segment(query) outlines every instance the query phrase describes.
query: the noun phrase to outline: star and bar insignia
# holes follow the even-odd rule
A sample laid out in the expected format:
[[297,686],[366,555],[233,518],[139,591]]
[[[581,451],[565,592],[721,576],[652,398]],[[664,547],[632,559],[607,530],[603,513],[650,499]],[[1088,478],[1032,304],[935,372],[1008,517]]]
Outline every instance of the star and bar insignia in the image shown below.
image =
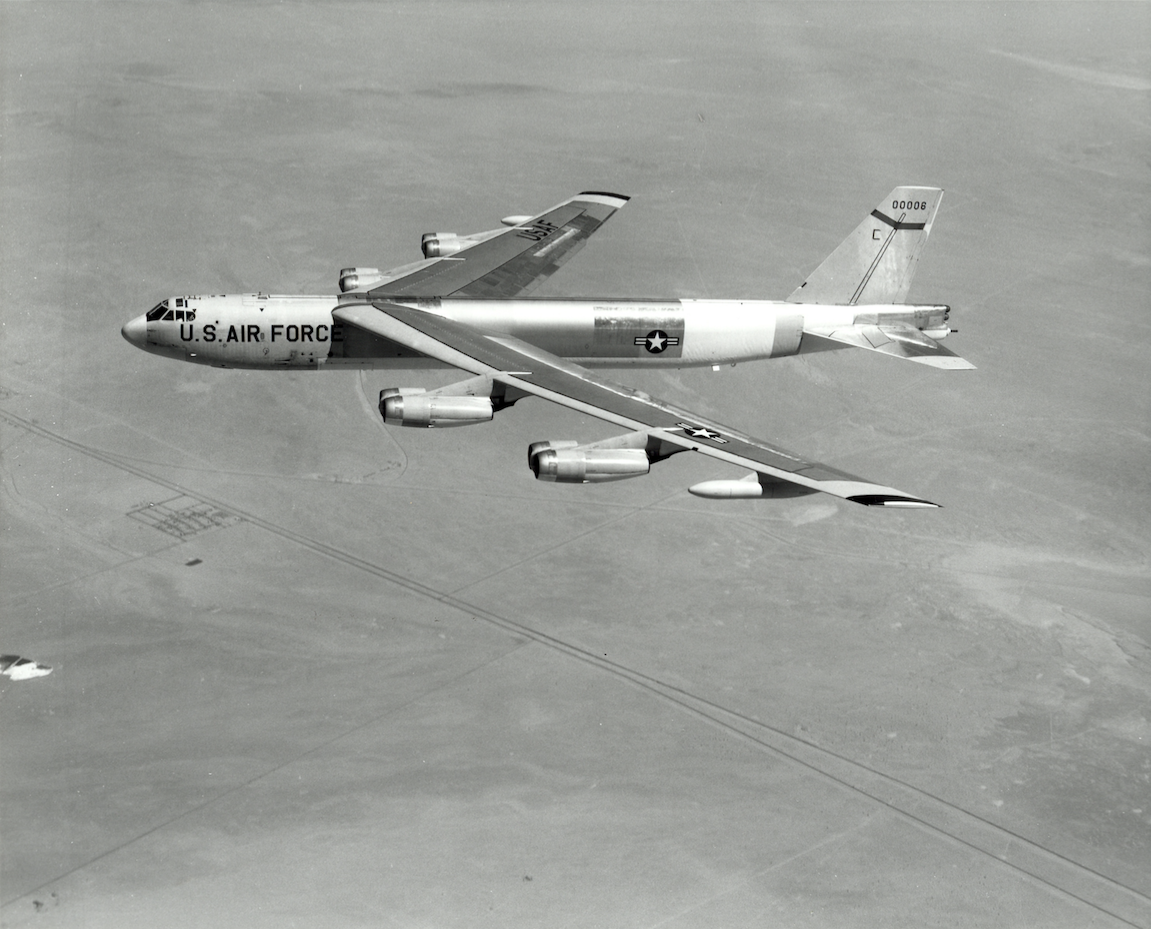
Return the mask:
[[726,444],[728,440],[721,437],[720,433],[702,426],[698,426],[682,422],[678,422],[673,428],[682,429],[687,436],[709,440],[718,444]]
[[657,354],[663,352],[666,348],[680,345],[680,338],[673,336],[669,336],[663,329],[651,330],[646,336],[636,336],[633,343],[637,346],[645,346],[649,353]]

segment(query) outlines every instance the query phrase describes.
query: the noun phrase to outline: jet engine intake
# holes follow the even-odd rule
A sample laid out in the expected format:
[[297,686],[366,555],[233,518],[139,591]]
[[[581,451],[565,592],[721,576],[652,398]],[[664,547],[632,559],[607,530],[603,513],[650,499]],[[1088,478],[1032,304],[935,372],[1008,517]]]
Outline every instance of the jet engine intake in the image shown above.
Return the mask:
[[624,479],[649,473],[650,462],[646,449],[636,448],[557,447],[568,443],[536,443],[552,446],[539,450],[529,457],[529,464],[537,479],[559,483],[595,483]]
[[447,396],[439,394],[428,394],[418,389],[406,389],[390,388],[381,391],[379,405],[380,413],[387,424],[410,427],[443,428],[491,421],[494,414],[494,404],[489,396]]
[[352,290],[373,285],[383,280],[386,275],[382,274],[378,268],[345,268],[340,271],[339,288],[341,293],[346,293]]
[[437,258],[454,254],[473,242],[467,237],[462,237],[453,233],[425,233],[421,239],[421,249],[425,258]]
[[529,467],[535,471],[534,459],[541,452],[547,449],[568,449],[578,447],[580,443],[574,440],[552,440],[531,443],[528,448],[528,461]]

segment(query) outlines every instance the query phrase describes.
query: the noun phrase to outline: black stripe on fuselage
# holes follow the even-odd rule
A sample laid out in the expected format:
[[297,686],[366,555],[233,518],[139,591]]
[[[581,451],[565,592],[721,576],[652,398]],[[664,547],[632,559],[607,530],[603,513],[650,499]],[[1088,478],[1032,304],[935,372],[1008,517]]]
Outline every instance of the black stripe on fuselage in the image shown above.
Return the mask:
[[897,221],[892,219],[876,209],[872,211],[872,216],[877,218],[897,230],[924,230],[926,223],[912,223]]

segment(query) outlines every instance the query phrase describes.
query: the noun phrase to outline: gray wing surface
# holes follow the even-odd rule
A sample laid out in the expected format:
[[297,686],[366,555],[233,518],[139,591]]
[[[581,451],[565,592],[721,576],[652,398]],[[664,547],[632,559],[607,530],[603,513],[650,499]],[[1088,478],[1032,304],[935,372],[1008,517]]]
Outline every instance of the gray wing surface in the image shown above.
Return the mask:
[[652,397],[643,392],[619,385],[525,342],[500,333],[483,331],[419,309],[382,302],[375,304],[350,304],[334,309],[333,317],[343,323],[354,325],[469,373],[490,376],[493,380],[632,430],[645,432],[666,444],[748,468],[772,480],[782,480],[866,505],[907,506],[935,506],[930,502],[890,487],[879,485],[802,457]]
[[426,297],[490,298],[510,298],[523,295],[534,289],[573,256],[614,212],[627,202],[627,197],[608,193],[584,192],[505,232],[463,249],[451,256],[420,263],[420,267],[403,276],[380,285],[368,292],[375,299]]

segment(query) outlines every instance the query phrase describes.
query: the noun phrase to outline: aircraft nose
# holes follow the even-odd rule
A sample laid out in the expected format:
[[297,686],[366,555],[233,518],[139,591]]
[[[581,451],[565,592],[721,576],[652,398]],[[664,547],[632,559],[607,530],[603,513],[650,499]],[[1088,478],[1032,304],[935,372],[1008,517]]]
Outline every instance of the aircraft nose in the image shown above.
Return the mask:
[[147,329],[145,316],[141,315],[128,321],[121,329],[122,336],[130,343],[138,347],[142,346],[146,340]]

